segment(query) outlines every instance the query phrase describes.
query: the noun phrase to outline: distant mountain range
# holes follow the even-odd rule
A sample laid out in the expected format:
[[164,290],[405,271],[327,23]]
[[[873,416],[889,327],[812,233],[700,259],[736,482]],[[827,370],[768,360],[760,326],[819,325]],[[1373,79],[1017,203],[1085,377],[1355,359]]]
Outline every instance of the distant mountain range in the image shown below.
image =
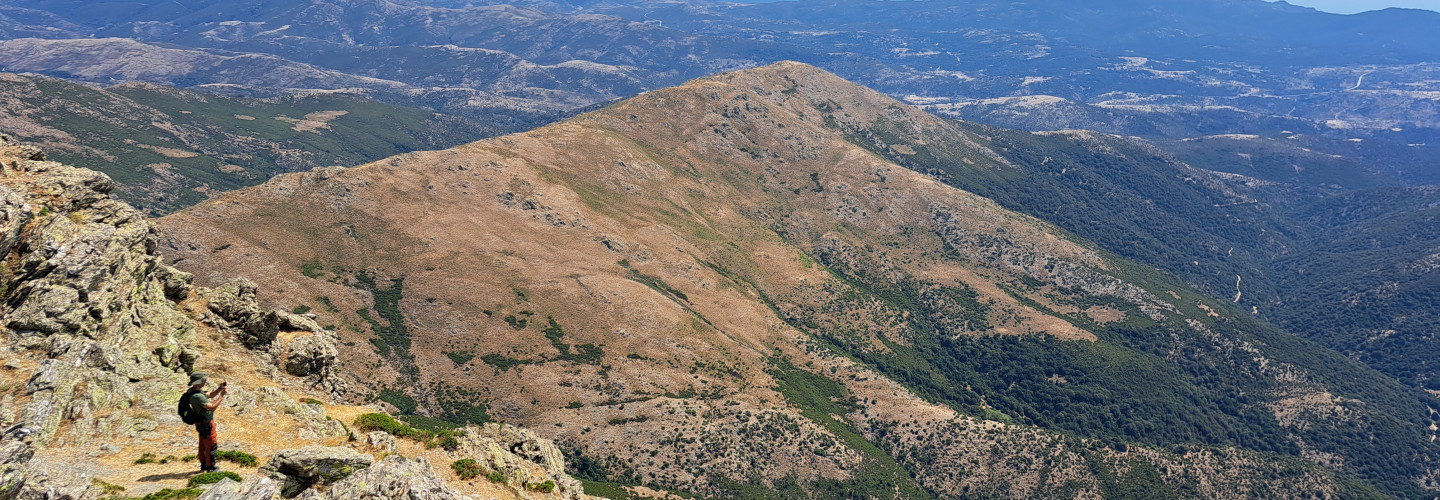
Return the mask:
[[504,129],[470,119],[384,103],[348,93],[299,93],[268,99],[230,97],[145,83],[126,83],[105,87],[46,77],[0,74],[0,130],[43,148],[52,159],[104,172],[119,183],[118,195],[155,216],[188,206],[221,192],[264,182],[275,174],[335,165],[352,166],[409,151],[449,147],[497,134]]

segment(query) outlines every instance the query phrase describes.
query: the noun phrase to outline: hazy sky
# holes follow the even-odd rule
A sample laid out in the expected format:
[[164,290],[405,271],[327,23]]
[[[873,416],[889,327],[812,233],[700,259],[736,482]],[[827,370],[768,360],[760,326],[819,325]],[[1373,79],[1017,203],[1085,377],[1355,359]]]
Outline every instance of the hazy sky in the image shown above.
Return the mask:
[[1440,0],[1286,0],[1288,3],[1310,7],[1329,12],[1348,14],[1372,10],[1377,10],[1389,7],[1398,7],[1424,9],[1440,11]]

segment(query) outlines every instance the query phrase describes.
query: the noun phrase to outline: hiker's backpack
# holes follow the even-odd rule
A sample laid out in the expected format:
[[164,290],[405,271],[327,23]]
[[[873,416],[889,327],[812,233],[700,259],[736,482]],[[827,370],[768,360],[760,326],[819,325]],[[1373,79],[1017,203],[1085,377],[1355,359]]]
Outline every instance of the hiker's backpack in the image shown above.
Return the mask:
[[198,391],[190,390],[183,394],[177,406],[177,412],[181,419],[185,424],[192,425],[199,423],[202,419],[203,415],[194,409],[191,403],[191,397]]

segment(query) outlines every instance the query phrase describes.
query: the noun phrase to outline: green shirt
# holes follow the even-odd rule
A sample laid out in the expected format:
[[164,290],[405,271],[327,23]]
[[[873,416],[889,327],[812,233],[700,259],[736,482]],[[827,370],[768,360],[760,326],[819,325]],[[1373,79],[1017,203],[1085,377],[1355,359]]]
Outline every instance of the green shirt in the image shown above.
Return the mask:
[[209,422],[213,420],[213,411],[208,410],[204,407],[210,403],[209,399],[202,391],[195,391],[190,397],[190,402],[192,410],[202,417],[197,424]]

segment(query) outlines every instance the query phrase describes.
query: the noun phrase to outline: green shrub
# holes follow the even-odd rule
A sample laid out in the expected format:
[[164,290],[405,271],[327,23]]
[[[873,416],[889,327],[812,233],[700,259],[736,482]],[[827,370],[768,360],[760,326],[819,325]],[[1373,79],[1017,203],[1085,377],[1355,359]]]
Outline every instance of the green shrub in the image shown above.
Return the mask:
[[227,461],[235,463],[245,467],[256,467],[258,464],[257,458],[253,455],[242,451],[234,450],[228,450],[226,451],[219,451],[215,452],[215,459]]
[[418,404],[414,399],[403,392],[387,388],[381,390],[377,396],[379,400],[384,401],[396,407],[401,413],[408,414],[412,413],[418,408]]
[[492,471],[487,474],[487,479],[494,483],[505,483],[507,479],[504,474],[497,471]]
[[237,473],[230,471],[216,471],[203,473],[190,477],[187,483],[188,487],[193,488],[200,485],[217,483],[226,477],[238,482],[243,480]]
[[382,413],[367,413],[359,416],[354,422],[354,426],[362,432],[367,432],[379,430],[398,437],[421,437],[423,432],[397,421],[389,415]]
[[475,356],[474,354],[468,353],[444,351],[443,354],[451,359],[454,364],[459,365],[464,365],[470,362]]
[[310,405],[319,405],[324,406],[324,403],[322,401],[312,398],[307,397],[301,399],[300,402]]
[[116,485],[102,480],[98,478],[92,478],[92,484],[101,488],[104,495],[114,495],[125,490],[123,486]]
[[321,273],[324,269],[323,263],[317,258],[310,261],[304,262],[300,268],[302,275],[312,278],[316,278],[320,277]]
[[462,480],[468,480],[485,473],[484,468],[479,465],[475,460],[467,458],[455,461],[450,466]]
[[547,480],[540,483],[527,483],[525,486],[527,490],[545,493],[549,493],[555,491],[556,485],[553,480]]
[[138,465],[139,464],[149,464],[158,462],[157,456],[153,453],[147,453],[142,454],[140,458],[136,459],[134,463]]
[[313,309],[307,305],[299,305],[292,309],[293,314],[300,314],[302,315],[307,313]]
[[199,497],[203,490],[196,488],[172,489],[167,488],[145,496],[139,500],[171,500],[194,499]]

